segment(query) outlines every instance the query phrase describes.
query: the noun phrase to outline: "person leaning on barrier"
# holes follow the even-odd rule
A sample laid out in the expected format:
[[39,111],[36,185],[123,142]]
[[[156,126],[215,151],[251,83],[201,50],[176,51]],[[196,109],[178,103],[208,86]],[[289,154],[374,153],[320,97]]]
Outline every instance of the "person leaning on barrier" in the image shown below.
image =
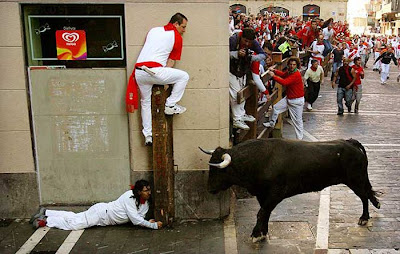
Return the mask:
[[124,224],[130,221],[135,225],[155,229],[160,229],[162,226],[162,222],[153,220],[145,221],[145,216],[149,209],[149,200],[151,196],[151,191],[149,182],[145,180],[138,180],[132,188],[133,189],[127,191],[116,200],[108,203],[98,203],[92,206],[86,211],[78,213],[67,211],[51,210],[43,208],[40,208],[37,214],[33,215],[30,221],[34,228],[45,227],[56,228],[64,230],[80,230],[95,226],[106,226],[111,225]]
[[288,61],[288,70],[284,72],[272,68],[268,69],[273,73],[270,74],[273,80],[282,85],[286,87],[286,96],[276,103],[273,107],[272,115],[270,121],[262,124],[267,128],[274,127],[277,120],[279,114],[289,110],[289,113],[294,125],[296,136],[299,140],[303,139],[303,122],[302,118],[304,102],[304,87],[301,75],[298,69],[300,68],[300,59],[296,57],[291,57]]
[[[128,84],[127,99],[127,108],[128,112],[133,112],[133,107],[137,108],[137,103],[132,102],[130,92],[134,95],[137,89],[131,87],[139,86],[141,97],[141,112],[143,129],[142,132],[145,138],[145,145],[152,145],[152,126],[151,103],[152,87],[154,84],[161,85],[173,84],[171,95],[166,100],[164,113],[167,115],[180,114],[185,112],[186,108],[177,104],[181,99],[189,79],[189,76],[187,72],[174,68],[175,62],[181,58],[182,48],[182,36],[186,29],[188,19],[182,13],[177,13],[171,17],[168,24],[163,27],[156,27],[151,29],[148,33],[142,49],[139,55]],[[137,94],[136,97],[132,96],[137,99]]]
[[343,115],[344,110],[343,103],[343,99],[345,100],[345,104],[349,113],[351,112],[352,96],[352,91],[353,93],[352,87],[355,80],[352,75],[351,73],[352,69],[349,65],[349,64],[351,60],[347,58],[346,58],[344,59],[343,60],[343,66],[342,66],[334,73],[334,77],[331,84],[332,88],[334,88],[336,83],[338,84],[337,91],[337,97],[338,111],[337,115]]
[[246,75],[250,70],[252,62],[258,62],[264,60],[267,56],[255,39],[255,33],[253,29],[245,28],[242,32],[232,35],[229,40],[230,54],[230,65],[229,84],[230,102],[233,118],[233,127],[248,130],[249,126],[244,122],[254,122],[255,118],[251,115],[247,115],[244,108],[246,102],[238,103],[237,98],[237,94],[246,84]]

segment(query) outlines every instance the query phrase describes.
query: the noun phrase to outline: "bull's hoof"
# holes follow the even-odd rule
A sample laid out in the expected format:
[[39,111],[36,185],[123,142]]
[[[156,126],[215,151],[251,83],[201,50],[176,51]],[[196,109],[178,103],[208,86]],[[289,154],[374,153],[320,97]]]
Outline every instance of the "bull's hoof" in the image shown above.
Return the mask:
[[381,205],[379,201],[376,206],[377,209],[380,209],[381,207]]
[[255,243],[263,241],[266,239],[266,235],[264,235],[262,234],[261,236],[257,237],[252,237],[252,242]]
[[364,226],[368,223],[368,219],[362,218],[360,218],[358,222],[358,225],[363,226]]

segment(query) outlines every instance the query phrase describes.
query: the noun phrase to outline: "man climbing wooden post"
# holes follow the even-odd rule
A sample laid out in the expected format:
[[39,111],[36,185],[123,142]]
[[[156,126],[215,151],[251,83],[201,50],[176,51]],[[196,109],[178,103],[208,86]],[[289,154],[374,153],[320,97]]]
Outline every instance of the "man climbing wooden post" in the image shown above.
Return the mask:
[[[153,148],[154,184],[154,196],[156,207],[156,219],[168,224],[171,222],[170,218],[174,216],[173,211],[169,206],[173,205],[173,173],[172,132],[172,119],[168,120],[168,116],[184,113],[186,108],[177,104],[181,99],[190,76],[184,71],[174,68],[175,62],[181,58],[182,46],[182,36],[186,29],[188,19],[182,13],[177,13],[171,17],[168,24],[163,27],[156,27],[151,29],[147,34],[144,45],[139,55],[128,84],[126,96],[127,111],[132,112],[138,108],[138,89],[139,87],[141,98],[141,112],[143,129],[142,132],[145,138],[145,145],[149,146],[153,145],[153,127],[157,127],[157,142]],[[172,85],[171,94],[167,97],[164,90],[164,85],[168,85]],[[154,107],[152,116],[152,93],[156,93],[153,99]],[[153,85],[161,85],[161,87],[157,87],[153,89]],[[160,207],[166,205],[167,203],[169,207]]]

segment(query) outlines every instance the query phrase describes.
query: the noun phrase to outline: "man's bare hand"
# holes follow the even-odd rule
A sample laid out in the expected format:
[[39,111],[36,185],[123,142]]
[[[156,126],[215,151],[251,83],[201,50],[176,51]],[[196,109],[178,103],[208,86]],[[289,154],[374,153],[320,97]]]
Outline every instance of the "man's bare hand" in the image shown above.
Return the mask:
[[161,229],[163,224],[161,221],[157,221],[158,230],[159,229]]
[[246,55],[246,51],[244,49],[240,49],[238,53],[239,57],[244,57]]

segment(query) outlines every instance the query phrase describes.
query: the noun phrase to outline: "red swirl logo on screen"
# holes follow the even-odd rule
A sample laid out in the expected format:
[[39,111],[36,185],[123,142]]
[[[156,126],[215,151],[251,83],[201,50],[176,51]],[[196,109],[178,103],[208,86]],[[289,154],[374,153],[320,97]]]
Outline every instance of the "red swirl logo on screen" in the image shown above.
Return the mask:
[[74,43],[79,40],[79,34],[77,33],[70,33],[66,32],[62,34],[62,36],[63,40],[64,40],[69,43]]

